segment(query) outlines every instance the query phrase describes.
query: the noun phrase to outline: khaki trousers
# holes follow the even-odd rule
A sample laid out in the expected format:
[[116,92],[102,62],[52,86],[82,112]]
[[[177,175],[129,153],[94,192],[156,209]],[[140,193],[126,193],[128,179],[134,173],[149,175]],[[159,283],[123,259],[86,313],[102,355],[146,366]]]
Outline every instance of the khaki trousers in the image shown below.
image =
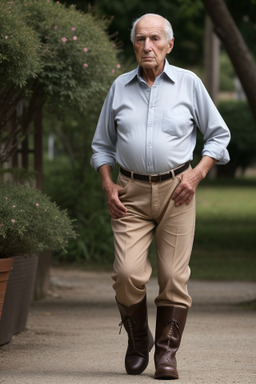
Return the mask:
[[165,306],[174,305],[189,308],[192,302],[186,286],[190,276],[189,262],[194,238],[195,218],[195,196],[190,204],[176,207],[171,197],[179,182],[178,178],[152,183],[130,179],[120,174],[117,182],[122,188],[119,193],[120,199],[128,210],[125,216],[119,219],[112,219],[112,228],[114,236],[115,258],[112,276],[114,282],[113,286],[118,302],[128,306],[140,302],[146,294],[146,284],[149,280],[152,272],[151,264],[148,258],[148,250],[154,235],[156,244],[157,258],[159,293],[155,300],[156,306]]

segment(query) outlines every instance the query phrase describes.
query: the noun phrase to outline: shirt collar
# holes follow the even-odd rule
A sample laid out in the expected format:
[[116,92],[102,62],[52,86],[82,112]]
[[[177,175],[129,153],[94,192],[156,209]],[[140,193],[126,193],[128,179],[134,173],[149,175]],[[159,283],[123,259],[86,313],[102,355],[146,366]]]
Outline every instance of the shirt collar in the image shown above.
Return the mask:
[[[125,81],[125,85],[127,85],[136,79],[141,82],[142,80],[141,73],[141,69],[139,65],[138,64],[137,68],[130,72],[126,82]],[[173,82],[175,83],[176,81],[176,76],[172,66],[168,63],[167,59],[165,59],[165,64],[164,69],[161,75],[164,74]]]
[[168,63],[167,59],[165,59],[165,66],[163,72],[171,81],[175,83],[177,81],[177,77],[175,71],[174,72],[174,67]]

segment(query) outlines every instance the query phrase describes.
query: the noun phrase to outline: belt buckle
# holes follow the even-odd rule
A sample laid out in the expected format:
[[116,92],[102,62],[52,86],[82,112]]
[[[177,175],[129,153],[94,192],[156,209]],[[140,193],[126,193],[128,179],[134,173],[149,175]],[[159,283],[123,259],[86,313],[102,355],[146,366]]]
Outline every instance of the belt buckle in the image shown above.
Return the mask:
[[151,184],[152,182],[156,182],[161,181],[161,175],[151,175],[147,176],[149,177],[149,183]]

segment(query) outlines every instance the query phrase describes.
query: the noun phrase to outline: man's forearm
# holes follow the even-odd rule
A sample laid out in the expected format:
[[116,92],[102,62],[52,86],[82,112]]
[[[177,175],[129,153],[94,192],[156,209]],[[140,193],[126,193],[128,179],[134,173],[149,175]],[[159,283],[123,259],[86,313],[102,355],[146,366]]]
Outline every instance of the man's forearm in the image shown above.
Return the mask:
[[199,163],[197,165],[194,169],[197,173],[199,178],[199,182],[204,179],[212,167],[213,167],[217,160],[212,158],[208,156],[203,156]]
[[107,187],[111,184],[113,183],[111,174],[112,172],[112,167],[109,165],[106,164],[99,167],[98,171],[101,177],[102,187],[103,190],[106,191]]

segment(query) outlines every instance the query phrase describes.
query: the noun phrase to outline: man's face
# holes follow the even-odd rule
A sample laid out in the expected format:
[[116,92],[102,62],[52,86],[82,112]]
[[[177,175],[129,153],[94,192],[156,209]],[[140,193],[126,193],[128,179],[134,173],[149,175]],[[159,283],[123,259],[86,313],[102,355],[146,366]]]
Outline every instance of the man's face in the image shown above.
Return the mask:
[[170,53],[173,47],[174,39],[168,42],[166,36],[164,28],[165,24],[164,20],[160,17],[156,16],[146,16],[139,21],[136,26],[135,33],[134,50],[138,64],[145,70],[158,69],[163,69],[164,63],[165,58],[168,53]]

